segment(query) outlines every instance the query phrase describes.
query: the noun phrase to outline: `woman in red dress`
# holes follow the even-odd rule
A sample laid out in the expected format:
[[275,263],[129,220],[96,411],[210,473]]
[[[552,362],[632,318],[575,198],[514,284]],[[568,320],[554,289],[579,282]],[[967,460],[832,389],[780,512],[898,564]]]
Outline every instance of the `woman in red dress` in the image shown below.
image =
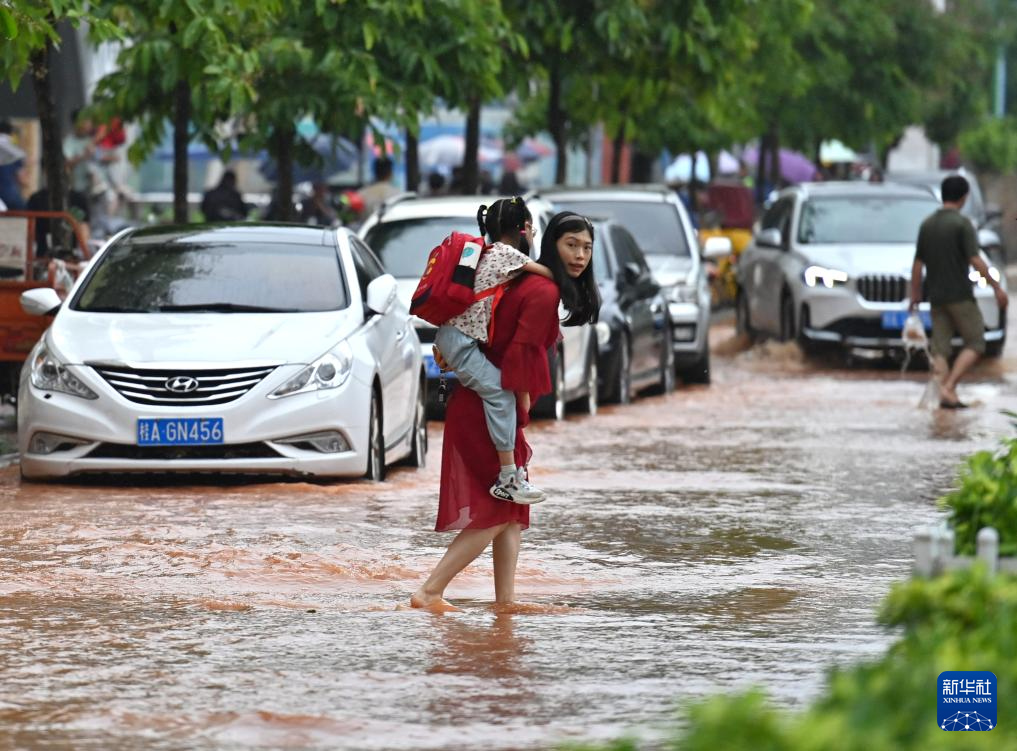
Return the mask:
[[[438,611],[458,610],[442,598],[449,582],[493,543],[495,598],[500,605],[514,602],[515,573],[522,533],[529,525],[529,507],[490,496],[491,478],[497,475],[501,464],[487,430],[482,400],[470,389],[460,388],[454,392],[447,406],[436,532],[460,530],[425,583],[411,596],[411,606]],[[519,414],[516,443],[516,466],[526,467],[532,454],[523,434],[532,401],[551,390],[547,352],[559,340],[559,300],[568,312],[565,326],[596,322],[600,303],[592,268],[593,228],[589,220],[568,211],[553,217],[544,234],[538,261],[552,270],[554,281],[527,273],[507,289],[496,310],[494,335],[484,352],[501,371],[503,388],[516,391]]]

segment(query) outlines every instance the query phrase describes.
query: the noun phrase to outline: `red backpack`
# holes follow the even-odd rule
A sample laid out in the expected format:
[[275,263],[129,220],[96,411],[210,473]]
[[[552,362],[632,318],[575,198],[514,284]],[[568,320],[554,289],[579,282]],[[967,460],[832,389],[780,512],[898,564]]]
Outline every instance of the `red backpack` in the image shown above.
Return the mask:
[[442,325],[452,318],[463,313],[475,302],[492,296],[498,299],[505,288],[500,285],[478,293],[474,293],[475,275],[480,259],[487,247],[482,238],[454,232],[430,252],[425,270],[411,299],[410,313],[436,326]]

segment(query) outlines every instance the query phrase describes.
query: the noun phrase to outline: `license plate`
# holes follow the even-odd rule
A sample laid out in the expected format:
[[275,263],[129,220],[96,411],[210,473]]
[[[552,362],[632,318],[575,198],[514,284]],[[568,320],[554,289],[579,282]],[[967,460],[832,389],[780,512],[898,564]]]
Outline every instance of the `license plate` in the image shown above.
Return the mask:
[[[882,328],[889,330],[902,330],[909,315],[908,311],[903,310],[897,311],[884,311],[882,314]],[[924,327],[928,330],[932,328],[930,311],[918,311],[919,315]]]
[[137,425],[137,445],[152,446],[199,445],[223,444],[224,440],[223,417],[213,418],[139,418]]
[[[434,359],[433,355],[428,354],[424,355],[424,359],[426,374],[428,378],[437,378],[441,375],[441,371]],[[454,372],[450,370],[451,371],[446,371],[446,378],[455,378]]]

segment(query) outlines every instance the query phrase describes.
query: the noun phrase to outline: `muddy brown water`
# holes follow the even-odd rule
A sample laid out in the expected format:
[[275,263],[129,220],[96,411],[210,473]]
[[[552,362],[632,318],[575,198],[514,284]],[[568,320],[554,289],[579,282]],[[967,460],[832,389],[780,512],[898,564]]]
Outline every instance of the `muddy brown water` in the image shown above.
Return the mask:
[[962,458],[1014,432],[1001,409],[1017,409],[1013,359],[988,364],[961,393],[977,405],[957,414],[918,409],[925,374],[902,376],[893,367],[845,369],[832,362],[803,360],[794,345],[761,345],[746,351],[724,327],[717,328],[714,384],[533,428],[534,480],[551,492],[551,500],[535,508],[521,557],[518,595],[532,606],[516,614],[493,613],[489,556],[472,566],[447,592],[466,612],[441,616],[397,610],[440,555],[450,537],[433,533],[441,425],[432,422],[430,467],[423,471],[396,470],[384,485],[284,483],[21,485],[15,467],[0,473],[0,748],[39,749],[327,748],[358,749],[546,748],[562,740],[641,734],[651,746],[683,702],[750,685],[762,685],[781,706],[800,708],[820,692],[827,668],[879,656],[893,637],[875,625],[874,610],[892,582],[909,574],[912,530],[940,518],[934,500],[951,486]]

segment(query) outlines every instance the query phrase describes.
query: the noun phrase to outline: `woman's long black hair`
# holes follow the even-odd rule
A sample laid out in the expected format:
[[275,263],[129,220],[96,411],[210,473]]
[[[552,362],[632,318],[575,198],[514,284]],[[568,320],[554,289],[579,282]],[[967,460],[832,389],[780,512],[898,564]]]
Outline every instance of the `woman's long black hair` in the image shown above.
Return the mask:
[[478,208],[477,219],[480,233],[486,236],[490,242],[498,242],[510,236],[516,241],[510,244],[529,256],[529,244],[524,235],[525,224],[532,221],[532,216],[524,201],[521,197],[517,196],[510,199],[500,199],[496,201],[489,207],[482,205]]
[[588,323],[594,323],[598,320],[601,301],[594,273],[592,257],[588,266],[580,276],[574,279],[567,274],[557,247],[558,240],[566,233],[587,231],[594,240],[594,227],[588,219],[573,212],[566,211],[556,214],[550,221],[543,235],[538,262],[548,267],[551,271],[560,291],[560,297],[569,316],[563,322],[563,326],[576,326]]

